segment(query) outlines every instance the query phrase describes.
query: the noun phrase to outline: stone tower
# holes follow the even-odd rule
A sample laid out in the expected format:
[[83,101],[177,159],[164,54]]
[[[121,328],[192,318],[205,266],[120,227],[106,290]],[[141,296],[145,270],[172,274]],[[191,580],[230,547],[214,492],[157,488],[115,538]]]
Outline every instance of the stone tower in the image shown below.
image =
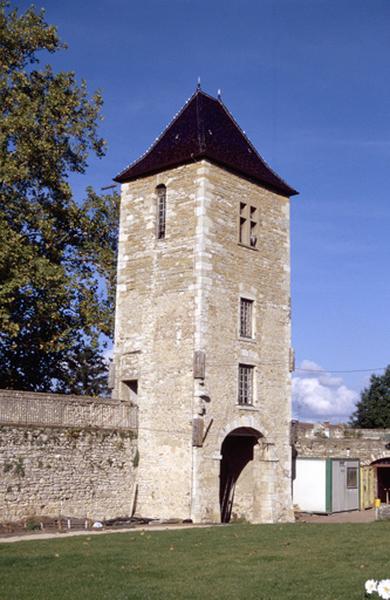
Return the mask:
[[290,301],[289,196],[296,194],[263,160],[222,102],[198,89],[149,150],[115,178],[122,184],[114,362],[114,398],[130,398],[138,407],[138,432],[132,496],[135,514],[146,517],[176,518],[218,522],[242,517],[251,522],[273,522],[291,519],[290,444]]

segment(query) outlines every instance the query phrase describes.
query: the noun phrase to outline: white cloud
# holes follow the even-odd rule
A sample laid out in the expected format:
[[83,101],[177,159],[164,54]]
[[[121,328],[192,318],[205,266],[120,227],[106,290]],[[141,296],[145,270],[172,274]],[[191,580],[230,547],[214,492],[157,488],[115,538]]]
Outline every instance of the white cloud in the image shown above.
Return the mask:
[[103,357],[104,361],[108,366],[113,357],[113,352],[114,348],[112,344],[111,346],[105,349],[103,353]]
[[313,361],[307,360],[303,360],[298,371],[299,374],[293,377],[292,382],[293,414],[295,418],[302,420],[316,420],[347,421],[354,409],[359,396],[357,392],[347,387],[341,377],[333,375],[327,372],[319,365]]

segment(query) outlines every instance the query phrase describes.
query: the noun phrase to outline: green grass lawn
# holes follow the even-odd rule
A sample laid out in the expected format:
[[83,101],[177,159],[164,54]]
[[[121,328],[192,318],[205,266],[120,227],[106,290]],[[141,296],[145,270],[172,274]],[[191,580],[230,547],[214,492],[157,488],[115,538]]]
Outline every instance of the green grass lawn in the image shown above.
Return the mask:
[[130,532],[118,534],[0,544],[0,600],[70,600],[185,599],[322,600],[351,600],[363,598],[363,586],[366,579],[390,577],[390,522],[378,522],[370,524],[343,524],[242,525],[191,530]]

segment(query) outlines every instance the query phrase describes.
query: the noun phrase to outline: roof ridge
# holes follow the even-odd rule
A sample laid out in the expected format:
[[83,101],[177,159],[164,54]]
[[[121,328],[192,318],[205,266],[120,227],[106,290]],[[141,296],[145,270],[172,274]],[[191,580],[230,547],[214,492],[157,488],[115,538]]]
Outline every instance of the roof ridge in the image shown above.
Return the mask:
[[204,120],[202,117],[202,108],[203,110],[202,104],[199,99],[202,94],[197,94],[196,99],[196,108],[197,128],[197,132],[198,150],[201,155],[206,149],[205,133]]
[[177,121],[189,104],[195,97],[201,93],[203,93],[201,89],[196,89],[194,93],[187,99],[181,109],[175,114],[167,125],[155,139],[152,143],[137,159],[130,163],[116,175],[114,179],[118,178],[125,173],[128,169],[133,167],[137,165],[146,155],[150,153],[153,149],[163,137],[173,124]]
[[290,187],[288,183],[275,171],[263,157],[256,148],[249,138],[244,130],[243,130],[227,107],[221,99],[218,99],[219,102],[229,118],[231,119],[233,123],[238,129],[245,139],[249,145],[251,149],[255,154],[272,173],[272,174],[284,184],[289,187]]
[[261,155],[225,105],[220,96],[216,98],[197,87],[195,91],[186,101],[148,148],[136,160],[132,162],[115,177],[115,181],[124,182],[182,164],[206,158],[258,183],[286,196],[294,195],[298,193],[292,188],[275,172]]

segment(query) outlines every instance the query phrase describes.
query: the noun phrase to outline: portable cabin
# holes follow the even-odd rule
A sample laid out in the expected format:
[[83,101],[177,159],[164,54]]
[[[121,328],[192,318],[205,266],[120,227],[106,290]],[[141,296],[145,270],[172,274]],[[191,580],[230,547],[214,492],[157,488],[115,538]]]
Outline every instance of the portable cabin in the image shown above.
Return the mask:
[[323,458],[297,458],[295,468],[295,478],[293,482],[293,502],[302,512],[329,513],[353,510],[358,510],[360,506],[360,493],[359,460],[355,459]]

